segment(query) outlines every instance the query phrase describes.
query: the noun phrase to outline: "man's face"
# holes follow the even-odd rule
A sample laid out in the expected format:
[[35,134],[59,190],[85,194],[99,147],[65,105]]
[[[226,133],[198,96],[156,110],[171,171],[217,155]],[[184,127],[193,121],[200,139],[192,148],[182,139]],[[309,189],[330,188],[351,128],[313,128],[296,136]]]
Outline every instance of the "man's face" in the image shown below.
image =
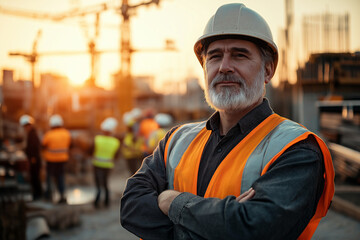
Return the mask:
[[264,84],[270,81],[267,70],[264,65],[259,49],[255,44],[249,41],[237,39],[226,39],[214,41],[210,44],[205,54],[204,72],[206,81],[205,88],[205,94],[207,102],[214,108],[218,110],[240,110],[251,106],[262,100],[264,89]]

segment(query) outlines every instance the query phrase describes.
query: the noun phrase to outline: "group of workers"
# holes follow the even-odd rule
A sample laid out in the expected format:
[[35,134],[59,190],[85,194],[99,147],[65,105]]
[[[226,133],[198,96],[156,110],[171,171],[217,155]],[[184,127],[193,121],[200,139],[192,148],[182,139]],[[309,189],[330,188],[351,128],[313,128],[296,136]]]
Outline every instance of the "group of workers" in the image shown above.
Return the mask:
[[[124,115],[124,123],[127,129],[125,133],[120,137],[116,136],[116,132],[118,124],[117,119],[110,117],[106,118],[100,125],[101,132],[94,137],[87,152],[90,157],[93,168],[94,181],[96,186],[96,192],[94,205],[97,209],[100,205],[101,192],[104,191],[104,206],[108,207],[110,203],[110,195],[108,183],[109,175],[114,165],[114,161],[121,156],[125,159],[131,175],[137,171],[141,164],[142,159],[151,153],[166,132],[162,127],[167,126],[171,123],[172,119],[169,114],[160,114],[154,115],[151,110],[143,112],[137,108]],[[72,141],[70,131],[64,128],[64,122],[61,116],[57,114],[50,117],[49,122],[50,130],[45,133],[41,141],[40,140],[34,125],[34,119],[28,115],[21,116],[19,122],[27,134],[25,152],[29,161],[30,169],[30,178],[32,189],[33,199],[37,200],[43,197],[48,200],[52,201],[53,193],[52,183],[55,179],[60,197],[58,203],[66,203],[65,184],[65,170],[66,164],[69,160],[69,152]],[[46,163],[46,190],[43,195],[41,180],[42,159],[42,155]]]
[[123,137],[122,146],[122,153],[130,171],[131,175],[135,173],[139,168],[143,159],[147,156],[151,154],[156,147],[159,141],[165,136],[166,132],[173,121],[172,117],[168,114],[163,113],[159,113],[155,115],[151,110],[147,110],[143,112],[139,108],[134,108],[133,110],[124,114],[123,120],[126,127],[126,131]]
[[[36,200],[43,197],[48,200],[52,201],[53,192],[52,187],[53,178],[56,182],[60,197],[59,203],[66,203],[65,188],[65,165],[69,158],[69,150],[71,142],[71,135],[69,131],[63,127],[64,123],[61,116],[56,114],[56,115],[51,116],[49,120],[50,130],[45,133],[41,141],[40,141],[34,125],[34,119],[28,115],[22,115],[19,121],[21,126],[23,126],[27,134],[25,152],[29,162],[31,184],[32,188],[33,199]],[[41,171],[42,163],[41,152],[42,148],[44,151],[43,155],[46,162],[46,190],[44,196],[43,194],[41,182]]]

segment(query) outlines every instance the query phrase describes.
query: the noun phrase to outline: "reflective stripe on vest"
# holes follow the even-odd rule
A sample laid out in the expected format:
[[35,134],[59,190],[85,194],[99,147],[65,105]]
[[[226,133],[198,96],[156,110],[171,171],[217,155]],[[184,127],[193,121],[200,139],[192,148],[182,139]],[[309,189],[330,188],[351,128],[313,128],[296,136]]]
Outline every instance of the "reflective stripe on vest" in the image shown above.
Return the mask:
[[[166,171],[169,185],[168,188],[170,189],[174,189],[173,183],[174,177],[174,172],[184,153],[188,148],[190,144],[202,129],[204,129],[206,122],[199,123],[193,123],[184,125],[179,128],[175,131],[167,142],[165,150],[165,158],[164,158],[166,166]],[[177,145],[176,142],[182,143]],[[171,159],[171,161],[167,161],[167,159]]]
[[67,153],[68,149],[47,149],[48,152],[53,153]]
[[[287,149],[294,144],[307,138],[310,134],[315,137],[323,153],[325,165],[325,183],[324,190],[319,202],[315,215],[302,234],[299,239],[310,239],[316,229],[321,217],[325,216],[334,192],[334,173],[330,153],[321,139],[303,127],[296,123],[281,117],[276,114],[272,114],[247,135],[238,145],[233,148],[220,164],[213,175],[206,190],[205,197],[212,197],[223,198],[229,195],[237,196],[249,189],[252,185],[261,175],[265,174],[270,165]],[[205,129],[205,122],[181,126],[181,127],[171,135],[166,145],[164,158],[165,160],[169,189],[174,189],[183,192],[189,192],[197,195],[197,179],[199,166],[202,153],[212,131]],[[241,179],[241,181],[234,181],[234,179]]]

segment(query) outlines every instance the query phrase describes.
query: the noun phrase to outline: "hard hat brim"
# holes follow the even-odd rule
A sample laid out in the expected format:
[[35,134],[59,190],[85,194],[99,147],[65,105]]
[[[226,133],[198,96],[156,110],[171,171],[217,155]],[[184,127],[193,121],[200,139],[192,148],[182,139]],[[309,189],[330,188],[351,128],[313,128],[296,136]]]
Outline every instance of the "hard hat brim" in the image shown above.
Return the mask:
[[265,42],[266,36],[259,37],[259,38],[253,36],[255,35],[250,33],[248,34],[244,34],[246,33],[241,34],[234,32],[235,33],[227,32],[225,33],[213,33],[201,36],[197,41],[194,46],[194,51],[202,67],[203,65],[202,53],[204,49],[204,47],[206,47],[211,43],[218,40],[227,39],[239,39],[246,40],[252,42],[253,42],[260,47],[259,45],[268,45],[273,52],[274,67],[276,68],[278,61],[278,49],[276,45],[271,39],[267,39]]

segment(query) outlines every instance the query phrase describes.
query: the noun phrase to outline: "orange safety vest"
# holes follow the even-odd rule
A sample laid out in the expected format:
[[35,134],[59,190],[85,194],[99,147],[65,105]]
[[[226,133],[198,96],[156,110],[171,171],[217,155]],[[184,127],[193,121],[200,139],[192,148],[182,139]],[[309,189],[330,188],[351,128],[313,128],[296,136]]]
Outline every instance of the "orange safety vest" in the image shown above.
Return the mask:
[[71,136],[69,131],[64,128],[55,128],[50,130],[45,134],[43,138],[42,145],[46,148],[44,152],[44,157],[46,161],[53,162],[61,162],[68,161],[69,157],[69,156],[68,152],[71,141]]
[[[288,148],[298,142],[305,139],[311,134],[315,137],[323,153],[325,169],[324,178],[325,179],[324,190],[318,203],[316,211],[313,217],[298,239],[310,239],[317,227],[322,217],[326,215],[332,198],[334,193],[334,170],[330,153],[325,144],[320,138],[297,123],[279,116],[276,114],[272,114],[254,129],[235,147],[230,152],[223,160],[216,170],[208,186],[204,197],[214,197],[222,199],[229,195],[238,196],[250,188],[257,178],[265,174],[273,162]],[[205,127],[206,122],[197,123],[187,124],[180,127],[170,136],[165,147],[164,158],[169,186],[169,189],[173,189],[181,192],[188,192],[197,195],[197,177],[200,161],[205,146],[212,132]]]
[[158,123],[155,120],[151,118],[148,118],[143,120],[140,123],[139,130],[139,134],[145,138],[147,140],[152,132],[160,128],[159,127]]

